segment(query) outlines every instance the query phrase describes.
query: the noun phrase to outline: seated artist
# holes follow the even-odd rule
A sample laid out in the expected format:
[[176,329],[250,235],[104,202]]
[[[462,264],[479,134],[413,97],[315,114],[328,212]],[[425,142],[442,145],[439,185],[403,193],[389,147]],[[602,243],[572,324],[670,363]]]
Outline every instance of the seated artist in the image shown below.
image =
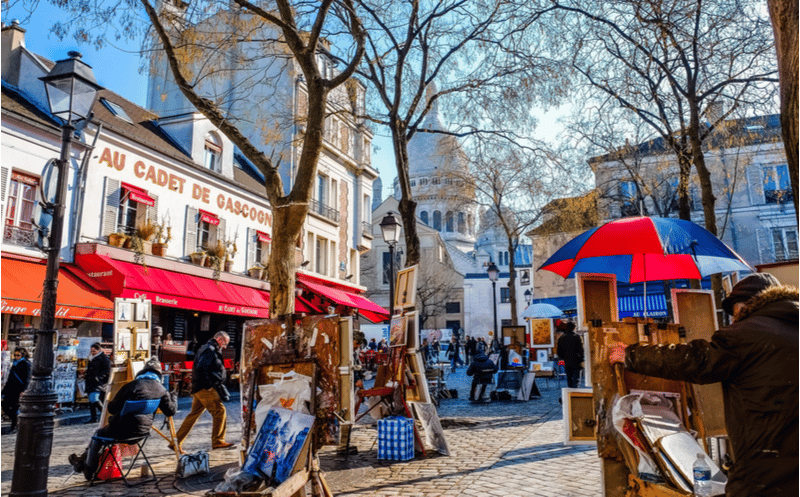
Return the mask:
[[[154,421],[155,414],[127,414],[123,416],[119,415],[126,401],[131,400],[145,400],[160,399],[159,407],[166,416],[172,416],[177,412],[176,392],[170,394],[161,383],[162,373],[160,364],[155,358],[151,358],[137,375],[135,379],[123,386],[108,404],[108,411],[111,416],[108,424],[98,429],[94,435],[105,438],[120,439],[127,439],[148,434]],[[99,451],[102,444],[98,441],[92,439],[87,448],[81,455],[75,454],[70,455],[68,459],[76,472],[83,472],[87,480],[91,479],[98,466],[100,457]]]
[[[473,377],[469,400],[474,401],[483,402],[486,385],[491,384],[493,379],[494,374],[499,370],[492,360],[484,352],[480,352],[475,356],[473,361],[467,369],[466,374]],[[476,400],[475,396],[475,390],[480,385],[480,391]]]

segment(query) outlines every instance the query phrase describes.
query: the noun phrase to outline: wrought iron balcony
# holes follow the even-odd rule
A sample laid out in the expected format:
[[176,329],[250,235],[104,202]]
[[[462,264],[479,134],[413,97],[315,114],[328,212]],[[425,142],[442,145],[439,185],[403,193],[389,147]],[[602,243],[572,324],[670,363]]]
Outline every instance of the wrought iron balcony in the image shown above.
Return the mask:
[[373,238],[372,230],[372,226],[370,222],[364,221],[362,223],[362,236],[366,236],[370,238]]
[[6,225],[4,233],[4,243],[21,246],[30,247],[36,246],[36,230],[28,228],[19,227],[19,226]]
[[325,205],[315,199],[311,199],[310,204],[310,211],[336,223],[340,222],[339,221],[339,211],[331,207]]

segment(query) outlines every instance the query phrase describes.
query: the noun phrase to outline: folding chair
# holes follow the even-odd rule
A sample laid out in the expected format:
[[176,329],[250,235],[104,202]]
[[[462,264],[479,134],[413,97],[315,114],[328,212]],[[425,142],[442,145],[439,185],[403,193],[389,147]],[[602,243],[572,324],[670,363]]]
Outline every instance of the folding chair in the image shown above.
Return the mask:
[[[134,437],[122,439],[106,437],[95,435],[91,439],[100,443],[99,452],[101,456],[97,467],[90,481],[91,487],[97,479],[99,473],[109,457],[112,457],[112,461],[122,475],[122,478],[129,487],[149,481],[153,481],[157,479],[150,463],[144,451],[144,446],[150,435],[149,431],[147,434],[141,435]],[[148,400],[130,400],[125,402],[119,416],[129,415],[150,414],[155,413],[160,403],[160,399],[152,399]],[[117,444],[134,445],[138,448],[126,472],[121,466],[120,461],[113,457],[111,448]],[[130,483],[127,478],[133,468],[141,453],[152,477],[151,479],[141,481],[134,484]]]

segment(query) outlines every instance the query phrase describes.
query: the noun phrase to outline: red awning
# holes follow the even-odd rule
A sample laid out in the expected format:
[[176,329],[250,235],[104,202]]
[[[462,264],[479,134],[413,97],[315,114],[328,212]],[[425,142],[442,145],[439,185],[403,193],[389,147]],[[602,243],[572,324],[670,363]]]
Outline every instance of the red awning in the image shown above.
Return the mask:
[[269,318],[269,295],[266,291],[241,285],[170,271],[112,259],[107,256],[98,254],[78,254],[77,263],[86,271],[88,276],[106,287],[115,297],[130,298],[145,298],[151,300],[154,305],[182,308],[206,312],[226,314],[257,318]]
[[324,285],[319,282],[310,281],[312,277],[298,273],[297,277],[299,283],[310,291],[319,296],[336,304],[357,309],[365,317],[371,321],[376,322],[388,319],[389,312],[385,309],[366,298],[354,293]]
[[[39,316],[41,312],[41,296],[46,275],[46,266],[45,262],[26,259],[18,259],[5,256],[2,259],[2,313]],[[106,322],[113,322],[113,313],[114,303],[84,281],[85,276],[78,267],[62,264],[59,271],[56,313],[56,318]]]
[[215,226],[219,225],[220,221],[217,215],[201,209],[199,211],[201,220]]
[[271,238],[269,234],[257,230],[256,233],[257,231],[258,240],[265,243],[269,243],[271,242]]
[[122,188],[128,192],[130,198],[135,201],[152,207],[155,205],[155,200],[149,196],[146,190],[124,182],[121,183]]

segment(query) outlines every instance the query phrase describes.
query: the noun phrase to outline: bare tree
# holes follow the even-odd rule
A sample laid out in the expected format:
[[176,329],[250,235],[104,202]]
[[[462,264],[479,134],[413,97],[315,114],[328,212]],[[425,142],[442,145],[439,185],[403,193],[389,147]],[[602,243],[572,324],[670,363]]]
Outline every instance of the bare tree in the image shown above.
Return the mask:
[[[349,81],[365,52],[365,34],[351,0],[333,0],[305,1],[273,0],[265,4],[239,0],[227,4],[206,0],[189,4],[178,1],[155,4],[148,0],[124,0],[120,2],[75,3],[54,1],[74,15],[69,22],[56,24],[52,30],[61,37],[69,33],[84,42],[102,45],[109,36],[108,30],[116,30],[116,36],[137,37],[146,32],[155,34],[153,39],[145,37],[143,52],[155,51],[168,62],[169,72],[184,98],[230,139],[246,158],[262,171],[266,179],[266,194],[272,207],[274,225],[281,227],[273,232],[269,266],[272,316],[293,313],[296,264],[294,250],[306,218],[323,143],[326,116],[330,114],[329,95]],[[261,101],[249,101],[241,95],[256,87],[277,88],[280,76],[300,75],[307,96],[303,105],[304,115],[296,117],[290,105],[291,124],[302,123],[303,131],[296,139],[300,143],[294,169],[288,172],[282,163],[288,155],[273,143],[287,130],[280,128],[279,116],[269,116],[270,108],[259,108]],[[350,44],[341,50],[340,60],[346,60],[340,71],[326,71],[318,58],[330,50],[326,38]],[[224,83],[237,84],[236,91],[224,91]],[[259,63],[274,71],[258,71]],[[146,19],[138,17],[143,10]]]
[[[417,133],[442,131],[424,128],[425,118],[439,99],[451,97],[484,91],[484,98],[519,88],[520,80],[531,79],[535,66],[521,64],[509,48],[542,13],[523,9],[526,3],[501,0],[446,0],[430,3],[413,0],[357,0],[366,32],[367,55],[357,73],[372,85],[375,91],[367,118],[390,131],[401,196],[399,208],[404,226],[407,251],[407,266],[420,262],[420,245],[415,223],[416,203],[412,196],[409,174],[408,144]],[[481,133],[502,135],[511,140],[519,140],[523,134],[511,131],[511,122],[500,128],[492,128],[490,119],[473,118],[478,112],[473,109],[468,125],[448,134],[459,136]],[[510,113],[514,115],[516,124],[520,129],[526,113]]]
[[457,290],[462,287],[460,275],[456,273],[453,267],[443,262],[424,259],[432,259],[429,257],[423,257],[424,263],[420,265],[417,281],[417,309],[421,326],[425,326],[429,319],[442,315],[446,309],[446,304],[457,298]]
[[726,1],[706,0],[687,2],[680,0],[658,0],[607,2],[581,2],[566,0],[556,4],[565,15],[560,18],[565,24],[572,66],[586,84],[579,97],[602,102],[604,108],[619,105],[650,126],[676,154],[682,180],[679,189],[681,198],[680,217],[688,219],[687,168],[693,164],[699,180],[706,229],[717,235],[714,194],[709,171],[705,164],[704,143],[719,124],[741,106],[754,110],[768,106],[774,96],[776,78],[770,32],[755,0]]

